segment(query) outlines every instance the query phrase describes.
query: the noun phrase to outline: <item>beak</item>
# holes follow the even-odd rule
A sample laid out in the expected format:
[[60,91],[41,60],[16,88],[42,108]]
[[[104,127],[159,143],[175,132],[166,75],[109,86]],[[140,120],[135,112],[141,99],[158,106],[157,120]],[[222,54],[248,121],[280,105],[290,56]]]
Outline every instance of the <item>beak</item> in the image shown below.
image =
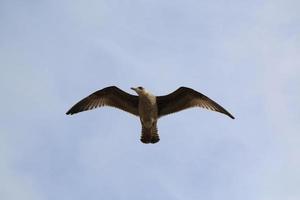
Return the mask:
[[131,88],[132,90],[137,91],[137,89],[132,87]]

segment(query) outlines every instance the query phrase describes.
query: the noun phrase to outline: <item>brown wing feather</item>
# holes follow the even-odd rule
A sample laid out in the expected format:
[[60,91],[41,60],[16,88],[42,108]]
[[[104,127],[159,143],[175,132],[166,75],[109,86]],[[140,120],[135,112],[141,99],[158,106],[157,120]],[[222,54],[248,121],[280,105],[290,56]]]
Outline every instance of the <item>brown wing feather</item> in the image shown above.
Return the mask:
[[219,112],[224,114],[234,119],[234,117],[227,111],[221,106],[206,96],[190,88],[184,87],[180,87],[180,88],[166,96],[158,96],[157,98],[158,110],[158,116],[160,117],[166,115],[183,110],[188,108],[195,107],[200,107]]
[[127,93],[115,86],[111,86],[95,92],[83,99],[77,103],[66,113],[67,115],[89,110],[99,107],[104,106],[110,106],[115,107],[138,116],[138,97]]

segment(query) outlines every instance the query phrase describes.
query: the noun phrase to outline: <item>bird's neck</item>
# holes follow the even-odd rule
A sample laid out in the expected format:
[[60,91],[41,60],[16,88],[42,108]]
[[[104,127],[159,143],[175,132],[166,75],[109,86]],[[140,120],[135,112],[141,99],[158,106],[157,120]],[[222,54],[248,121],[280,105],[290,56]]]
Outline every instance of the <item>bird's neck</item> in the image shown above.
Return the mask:
[[146,94],[146,92],[144,93],[139,95],[139,98],[140,102],[147,103],[155,104],[156,102],[156,97],[153,95],[147,92]]

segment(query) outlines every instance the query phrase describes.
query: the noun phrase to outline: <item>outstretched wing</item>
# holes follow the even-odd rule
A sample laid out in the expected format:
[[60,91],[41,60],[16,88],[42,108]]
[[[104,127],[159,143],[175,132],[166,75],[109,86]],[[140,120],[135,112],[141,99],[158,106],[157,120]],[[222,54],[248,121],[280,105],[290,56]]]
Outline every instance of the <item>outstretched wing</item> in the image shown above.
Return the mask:
[[118,108],[122,110],[133,114],[137,116],[139,116],[138,111],[138,96],[132,95],[127,93],[115,86],[111,86],[95,92],[83,99],[77,103],[65,114],[69,115],[71,115],[76,113],[93,109],[99,107],[106,106],[110,106]]
[[183,110],[188,108],[195,107],[200,107],[219,112],[224,114],[228,116],[233,119],[234,119],[234,117],[220,105],[212,100],[206,96],[190,88],[184,87],[180,87],[180,88],[173,92],[168,95],[162,96],[157,96],[158,114],[159,117]]

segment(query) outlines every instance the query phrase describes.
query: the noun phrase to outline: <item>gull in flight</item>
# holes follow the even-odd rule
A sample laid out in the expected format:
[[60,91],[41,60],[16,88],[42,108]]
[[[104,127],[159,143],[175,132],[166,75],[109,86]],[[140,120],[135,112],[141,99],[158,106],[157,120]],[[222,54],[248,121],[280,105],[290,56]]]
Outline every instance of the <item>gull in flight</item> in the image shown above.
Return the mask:
[[140,141],[147,144],[150,143],[156,143],[160,140],[159,137],[157,127],[157,122],[160,117],[190,108],[195,107],[200,107],[225,114],[234,120],[234,116],[217,103],[206,96],[190,88],[185,87],[181,87],[169,94],[164,96],[155,96],[142,87],[132,88],[138,95],[132,95],[122,90],[115,86],[110,86],[97,91],[86,97],[74,105],[66,114],[71,115],[81,112],[104,106],[111,106],[130,113],[140,118],[142,128]]

